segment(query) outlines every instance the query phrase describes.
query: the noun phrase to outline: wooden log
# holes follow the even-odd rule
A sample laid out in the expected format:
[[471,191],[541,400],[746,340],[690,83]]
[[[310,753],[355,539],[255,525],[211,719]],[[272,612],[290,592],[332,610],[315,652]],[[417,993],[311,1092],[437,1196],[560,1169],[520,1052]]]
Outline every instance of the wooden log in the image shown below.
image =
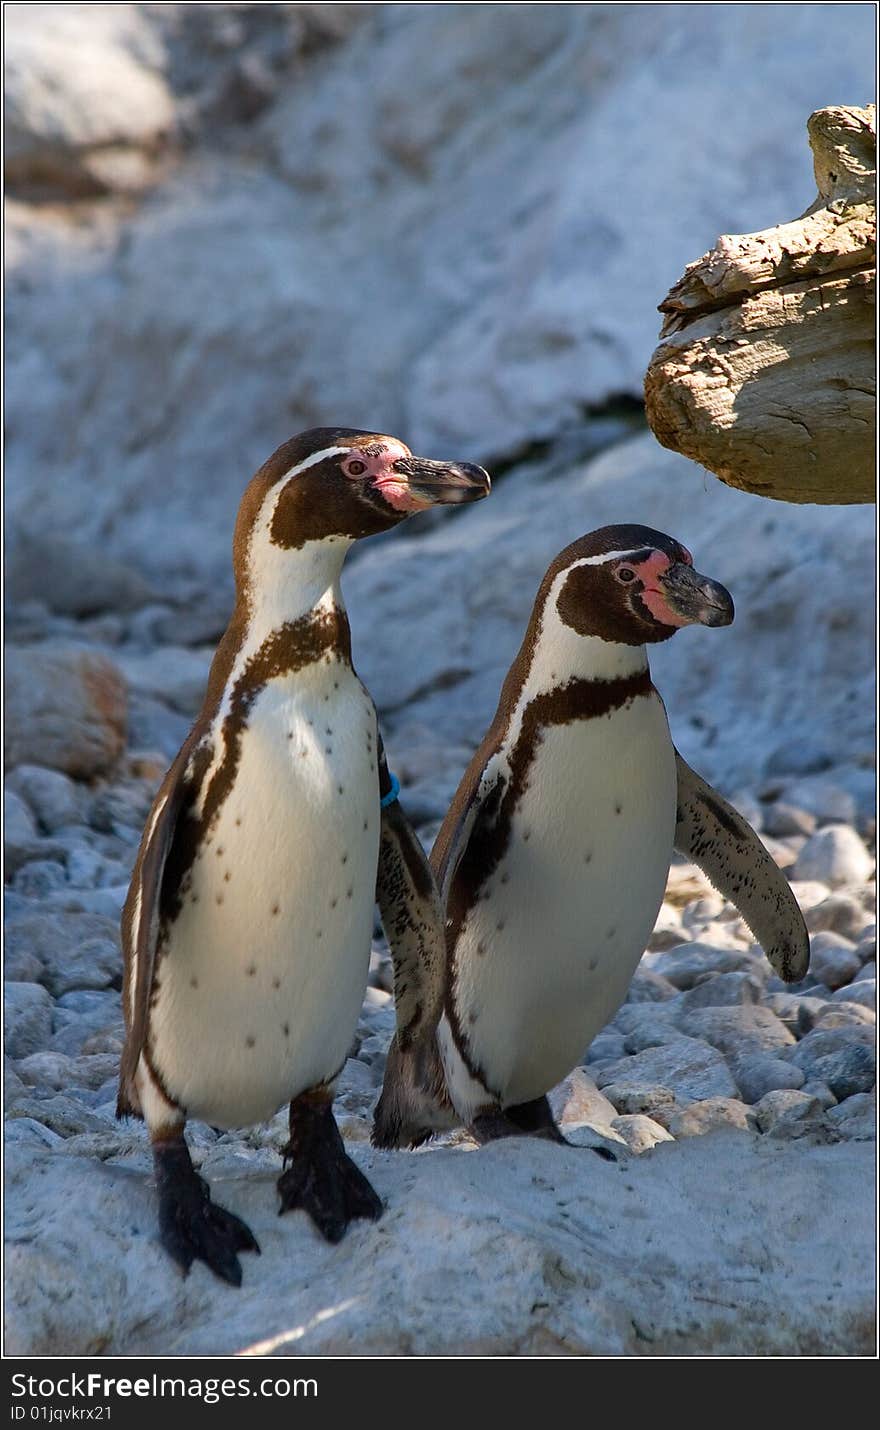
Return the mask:
[[713,250],[689,266],[660,306],[665,321],[645,378],[647,418],[660,444],[684,453],[736,488],[794,502],[839,503],[865,502],[874,499],[874,310],[876,225],[874,108],[830,107],[814,113],[807,124],[819,197],[803,217],[756,234],[722,236]]

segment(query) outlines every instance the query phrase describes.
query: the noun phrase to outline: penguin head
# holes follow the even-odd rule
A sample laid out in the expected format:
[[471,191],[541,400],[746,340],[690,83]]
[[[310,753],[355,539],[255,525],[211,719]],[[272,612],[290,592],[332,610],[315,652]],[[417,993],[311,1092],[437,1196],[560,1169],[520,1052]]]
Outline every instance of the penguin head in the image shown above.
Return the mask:
[[436,505],[469,502],[488,495],[491,483],[484,469],[468,464],[416,458],[401,440],[385,435],[341,428],[320,428],[307,431],[285,442],[256,473],[243,497],[236,532],[236,553],[253,542],[256,527],[264,528],[265,539],[276,548],[297,549],[312,541],[333,540],[353,541],[391,528],[410,515]]
[[728,625],[734,620],[734,602],[725,587],[695,570],[690,552],[671,537],[650,528],[634,525],[615,525],[590,533],[568,547],[550,568],[554,576],[565,574],[556,604],[560,618],[579,633],[633,646],[664,641],[685,625],[696,623],[714,627]]

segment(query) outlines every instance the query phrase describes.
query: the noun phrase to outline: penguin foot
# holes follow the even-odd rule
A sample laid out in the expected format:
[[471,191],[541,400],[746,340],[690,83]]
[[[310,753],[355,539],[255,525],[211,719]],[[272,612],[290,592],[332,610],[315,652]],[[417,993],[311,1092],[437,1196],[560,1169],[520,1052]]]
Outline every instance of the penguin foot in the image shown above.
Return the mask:
[[154,1144],[153,1150],[159,1198],[159,1226],[162,1245],[186,1275],[194,1260],[201,1260],[221,1279],[236,1287],[241,1285],[242,1269],[237,1252],[252,1251],[260,1255],[260,1247],[247,1225],[237,1216],[212,1202],[207,1183],[195,1171],[183,1137],[175,1141]]
[[305,1094],[290,1104],[290,1140],[283,1152],[285,1168],[277,1183],[281,1201],[279,1215],[294,1209],[305,1210],[325,1239],[333,1243],[341,1240],[351,1220],[358,1218],[376,1220],[382,1215],[383,1204],[367,1179],[347,1154],[327,1097]]
[[[526,1103],[490,1110],[477,1116],[470,1125],[469,1131],[481,1145],[505,1137],[528,1135],[568,1146],[575,1146],[564,1135],[553,1117],[547,1097],[543,1096]],[[614,1154],[606,1147],[587,1148],[606,1160],[616,1161]]]

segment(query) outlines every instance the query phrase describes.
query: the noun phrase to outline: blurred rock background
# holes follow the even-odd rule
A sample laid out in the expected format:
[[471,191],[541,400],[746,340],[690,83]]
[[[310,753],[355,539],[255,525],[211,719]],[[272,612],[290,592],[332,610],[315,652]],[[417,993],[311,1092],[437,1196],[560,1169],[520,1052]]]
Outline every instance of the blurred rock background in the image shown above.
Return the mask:
[[[868,5],[7,5],[7,727],[6,758],[7,1098],[14,1136],[13,1304],[17,1352],[170,1349],[216,1293],[197,1270],[182,1289],[149,1240],[149,1196],[137,1207],[147,1235],[102,1248],[121,1188],[148,1168],[141,1130],[113,1123],[113,1082],[120,1043],[118,915],[148,804],[200,704],[211,653],[230,611],[230,531],[249,474],[292,432],[325,422],[394,432],[426,455],[478,459],[497,478],[492,499],[475,510],[431,514],[356,553],[345,576],[357,666],[374,694],[407,807],[427,845],[491,713],[546,564],[574,536],[610,521],[644,521],[685,541],[702,569],[731,587],[738,611],[730,631],[687,630],[651,657],[678,747],[759,826],[810,916],[815,974],[793,995],[778,988],[739,920],[692,870],[676,875],[631,1001],[593,1045],[571,1121],[592,1122],[634,1151],[657,1231],[684,1217],[677,1172],[646,1169],[680,1139],[728,1127],[722,1183],[747,1159],[758,1190],[742,1224],[767,1216],[757,1138],[796,1139],[803,1202],[854,1206],[866,1165],[857,1145],[873,1127],[873,516],[866,507],[791,507],[730,490],[646,434],[641,383],[660,328],[656,306],[688,261],[723,233],[757,230],[808,207],[815,190],[804,129],[819,106],[866,102],[873,78],[873,9]],[[468,1337],[445,1273],[421,1278],[369,1348],[400,1351],[417,1321],[422,1350],[643,1349],[619,1297],[612,1227],[607,1309],[568,1314],[565,1287],[591,1275],[555,1236],[525,1159],[489,1152],[466,1212],[460,1206],[456,1151],[447,1148],[453,1250],[496,1242],[492,1197],[514,1185],[529,1255],[502,1255]],[[761,1265],[767,1310],[706,1333],[703,1349],[760,1351],[780,1285],[803,1287],[773,1334],[778,1352],[815,1353],[816,1336],[845,1354],[867,1326],[867,1289],[822,1249],[822,1218],[787,1227],[779,1258]],[[387,1223],[403,1263],[419,1266],[425,1225],[445,1248],[444,1202],[424,1161],[367,1154],[364,1143],[393,1021],[384,946],[377,940],[369,998],[340,1093],[345,1132],[409,1219]],[[360,1230],[340,1251],[357,1294],[343,1332],[303,1332],[300,1349],[359,1344],[391,1294]],[[242,1176],[277,1161],[275,1127],[241,1136],[195,1129],[194,1145],[218,1176]],[[287,1315],[286,1240],[311,1235],[299,1221],[283,1224],[272,1323],[325,1324],[308,1297]],[[257,1299],[233,1330],[204,1333],[198,1348],[241,1347],[266,1332],[266,1303],[249,1268]],[[693,1321],[689,1303],[659,1301],[657,1340],[674,1350]],[[120,1265],[164,1310],[146,1334],[119,1287]],[[796,1325],[816,1276],[847,1289],[813,1324]],[[586,1174],[563,1153],[540,1166],[574,1197]],[[737,1237],[699,1275],[728,1283],[744,1260]],[[834,1237],[867,1266],[867,1232],[839,1213]],[[71,1203],[84,1207],[74,1247],[62,1230]],[[663,1284],[693,1282],[674,1250]],[[639,1298],[658,1285],[649,1256]]]

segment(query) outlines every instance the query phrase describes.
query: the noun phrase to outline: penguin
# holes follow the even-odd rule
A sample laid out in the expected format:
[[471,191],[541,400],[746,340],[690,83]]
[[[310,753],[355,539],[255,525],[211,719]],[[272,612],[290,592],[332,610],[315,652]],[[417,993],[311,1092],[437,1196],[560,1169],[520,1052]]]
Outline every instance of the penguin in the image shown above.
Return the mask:
[[122,916],[126,1036],[120,1071],[118,1115],[142,1117],[150,1134],[157,1183],[160,1241],[185,1274],[197,1258],[232,1286],[242,1283],[240,1252],[260,1250],[245,1222],[211,1200],[209,1187],[195,1171],[184,1135],[187,1117],[225,1130],[264,1121],[288,1103],[290,1136],[278,1185],[281,1212],[302,1207],[326,1239],[338,1242],[352,1218],[376,1219],[383,1207],[374,1189],[346,1153],[331,1109],[335,1082],[349,1054],[367,983],[375,901],[388,933],[395,966],[398,1017],[404,1037],[440,1016],[431,996],[443,956],[442,912],[428,862],[396,798],[399,787],[387,769],[373,701],[355,673],[339,573],[353,541],[388,530],[416,511],[479,499],[489,492],[489,477],[477,466],[419,459],[397,438],[355,429],[321,428],[302,433],[281,445],[249,482],[240,505],[232,546],[236,593],[233,615],[214,656],[202,710],[157,793],[144,830]]
[[677,540],[641,525],[616,525],[585,535],[557,555],[542,580],[522,645],[506,678],[495,717],[462,780],[433,847],[431,862],[445,906],[446,958],[443,1009],[432,1041],[422,1028],[416,1051],[392,1044],[372,1136],[377,1146],[416,1146],[434,1132],[464,1123],[480,1142],[526,1133],[564,1142],[546,1096],[580,1061],[593,1038],[621,1006],[660,909],[674,848],[698,865],[722,894],[735,903],[776,971],[788,982],[802,979],[810,957],[807,929],[787,882],[747,822],[681,758],[673,746],[662,699],[651,681],[646,648],[669,639],[685,625],[728,626],[735,616],[732,598],[722,585],[696,572],[691,555]]

